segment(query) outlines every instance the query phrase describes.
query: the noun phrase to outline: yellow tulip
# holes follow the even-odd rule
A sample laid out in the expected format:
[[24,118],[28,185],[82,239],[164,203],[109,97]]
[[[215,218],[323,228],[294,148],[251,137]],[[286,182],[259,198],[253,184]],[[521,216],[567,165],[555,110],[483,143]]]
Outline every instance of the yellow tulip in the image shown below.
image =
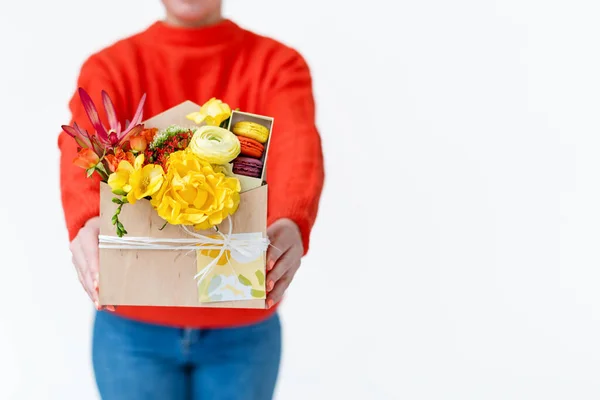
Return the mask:
[[237,157],[240,153],[240,142],[236,135],[226,129],[214,126],[203,126],[195,132],[187,148],[197,156],[212,164],[224,165],[228,163]]
[[171,224],[178,225],[193,225],[197,229],[208,229],[219,224],[229,215],[233,214],[239,206],[241,185],[237,178],[228,177],[219,169],[215,170],[209,162],[201,159],[189,151],[176,151],[169,156],[168,169],[165,181],[158,192],[153,197],[151,203],[157,211],[158,215]]
[[114,192],[117,191],[122,191],[127,193],[131,190],[131,186],[129,184],[129,180],[130,174],[134,171],[134,167],[127,161],[121,161],[118,166],[115,172],[111,173],[108,179],[108,184]]
[[160,188],[164,181],[164,173],[162,168],[160,165],[150,164],[143,166],[144,162],[144,154],[141,154],[136,157],[133,172],[130,173],[129,178],[129,184],[131,189],[128,193],[127,197],[129,204],[134,204],[136,201],[155,194]]
[[127,194],[127,199],[129,203],[133,204],[144,197],[151,196],[159,190],[164,180],[164,172],[160,165],[149,164],[143,167],[145,155],[141,154],[136,157],[133,167],[128,161],[121,161],[116,171],[109,176],[108,183],[113,191],[121,191]]
[[200,107],[199,112],[194,112],[187,115],[186,117],[198,124],[204,123],[210,126],[219,126],[221,123],[229,118],[231,114],[231,110],[228,104],[224,103],[220,100],[215,98],[212,98]]

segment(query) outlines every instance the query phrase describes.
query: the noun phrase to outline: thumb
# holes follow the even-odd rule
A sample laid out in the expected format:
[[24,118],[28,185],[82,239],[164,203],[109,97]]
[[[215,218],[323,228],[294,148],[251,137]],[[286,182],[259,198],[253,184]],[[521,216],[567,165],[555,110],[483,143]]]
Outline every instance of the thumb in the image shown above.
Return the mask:
[[285,241],[281,241],[282,235],[282,224],[279,222],[282,220],[278,220],[268,227],[267,231],[267,235],[270,241],[270,244],[267,251],[267,263],[266,267],[267,271],[272,270],[277,261],[281,258],[286,251],[285,245]]

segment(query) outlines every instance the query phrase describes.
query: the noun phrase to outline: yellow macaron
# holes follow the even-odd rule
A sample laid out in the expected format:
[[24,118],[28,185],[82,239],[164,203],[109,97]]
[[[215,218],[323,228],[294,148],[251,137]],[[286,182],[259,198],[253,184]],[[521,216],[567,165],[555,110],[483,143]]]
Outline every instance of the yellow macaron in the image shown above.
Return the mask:
[[242,136],[253,139],[263,144],[267,142],[269,135],[269,130],[264,126],[260,124],[254,122],[248,121],[242,121],[235,123],[232,129],[233,133],[237,135]]

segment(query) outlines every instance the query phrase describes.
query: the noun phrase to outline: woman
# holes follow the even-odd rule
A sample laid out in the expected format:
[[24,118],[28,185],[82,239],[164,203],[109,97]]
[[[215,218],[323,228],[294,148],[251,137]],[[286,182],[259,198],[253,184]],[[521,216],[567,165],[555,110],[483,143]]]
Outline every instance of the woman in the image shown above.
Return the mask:
[[[280,361],[280,327],[276,311],[277,305],[300,265],[301,258],[308,249],[310,230],[315,220],[324,176],[320,139],[314,124],[314,105],[309,70],[303,58],[295,51],[273,40],[249,32],[221,17],[221,0],[163,0],[166,11],[166,19],[91,56],[82,67],[78,82],[99,105],[101,91],[106,90],[114,101],[118,115],[133,115],[137,100],[147,92],[144,116],[155,115],[186,100],[202,103],[213,96],[243,110],[274,117],[275,123],[268,164],[269,196],[268,206],[269,236],[273,245],[267,256],[267,310],[251,310],[195,308],[120,307],[97,311],[93,343],[93,364],[99,390],[103,399],[270,399],[273,394]],[[76,156],[76,143],[63,133],[60,137],[62,198],[75,266],[81,282],[98,309],[98,181],[86,178],[82,170],[71,163]],[[73,119],[80,123],[88,120],[78,97],[74,95],[70,103]],[[89,124],[85,129],[93,131]]]

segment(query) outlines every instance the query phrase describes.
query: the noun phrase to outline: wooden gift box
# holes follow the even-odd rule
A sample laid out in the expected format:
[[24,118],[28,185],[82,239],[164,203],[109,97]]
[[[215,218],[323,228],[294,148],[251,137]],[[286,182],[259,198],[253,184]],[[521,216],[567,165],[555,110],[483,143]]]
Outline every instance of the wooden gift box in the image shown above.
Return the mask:
[[[175,306],[190,307],[265,308],[265,253],[252,263],[242,264],[234,260],[216,267],[212,277],[199,286],[194,277],[202,266],[210,262],[211,257],[193,251],[165,250],[138,250],[101,248],[99,274],[99,305]],[[231,217],[234,234],[260,232],[266,238],[267,206],[266,163],[267,151],[270,141],[270,136],[263,157],[263,173],[260,179],[236,175],[242,186],[241,198],[238,210]],[[119,216],[128,233],[125,237],[143,237],[180,239],[190,237],[180,226],[164,225],[164,220],[158,216],[148,200],[140,200],[133,205],[125,204]],[[143,122],[145,127],[163,129],[171,125],[190,127],[197,126],[185,118],[187,114],[198,110],[200,105],[187,101]],[[100,191],[100,236],[117,236],[111,220],[117,205],[111,201],[115,196],[107,184],[102,183]],[[272,132],[273,118],[233,110],[228,129],[241,119],[261,123]],[[207,290],[244,297],[251,293],[252,298],[241,300],[227,300],[228,294],[219,298],[227,299],[207,302],[201,300],[200,292]],[[221,232],[228,232],[230,223],[226,220],[218,227]],[[210,231],[200,232],[209,235]]]

